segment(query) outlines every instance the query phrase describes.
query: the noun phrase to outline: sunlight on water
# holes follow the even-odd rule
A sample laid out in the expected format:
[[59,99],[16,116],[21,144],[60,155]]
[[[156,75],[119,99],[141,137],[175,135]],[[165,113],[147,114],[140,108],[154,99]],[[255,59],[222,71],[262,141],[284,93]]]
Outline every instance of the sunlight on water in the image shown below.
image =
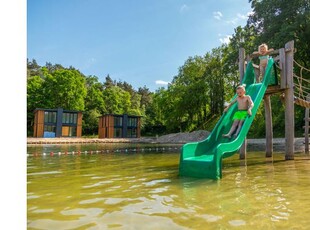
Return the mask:
[[[178,176],[179,156],[179,151],[161,152],[116,153],[111,151],[110,153],[73,155],[31,156],[27,158],[27,229],[206,229],[307,229],[310,224],[308,216],[310,209],[310,199],[309,195],[310,181],[310,158],[302,154],[296,154],[294,161],[285,161],[283,154],[275,153],[273,158],[265,158],[262,152],[248,153],[246,160],[239,160],[238,155],[225,159],[223,163],[223,179],[216,181],[206,179],[182,178]],[[70,148],[76,151],[82,148],[91,149],[104,147],[87,145],[28,147],[28,155],[35,152],[66,151]],[[115,146],[103,146],[112,150]]]

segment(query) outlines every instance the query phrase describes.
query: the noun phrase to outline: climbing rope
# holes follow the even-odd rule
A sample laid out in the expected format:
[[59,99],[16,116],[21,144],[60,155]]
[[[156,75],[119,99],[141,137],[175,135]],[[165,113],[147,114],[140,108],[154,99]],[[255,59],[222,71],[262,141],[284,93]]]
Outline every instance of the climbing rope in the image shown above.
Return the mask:
[[306,108],[310,108],[310,102],[302,99],[300,98],[295,98],[294,100],[295,104],[299,105]]
[[303,69],[309,72],[310,72],[310,70],[302,66],[294,60],[294,63],[301,68],[300,72],[302,72]]
[[299,77],[297,74],[293,73],[294,86],[294,90],[295,104],[308,108],[310,108],[310,103],[307,99],[308,95],[310,95],[310,80],[304,78],[303,75],[304,71],[310,73],[310,70],[302,66],[294,60],[294,64],[295,64],[298,66],[299,70]]

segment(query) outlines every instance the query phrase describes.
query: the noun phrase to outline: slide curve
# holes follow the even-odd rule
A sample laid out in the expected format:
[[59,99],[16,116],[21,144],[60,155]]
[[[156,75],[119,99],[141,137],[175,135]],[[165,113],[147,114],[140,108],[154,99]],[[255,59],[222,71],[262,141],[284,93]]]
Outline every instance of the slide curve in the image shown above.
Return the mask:
[[[232,124],[232,118],[237,108],[237,103],[230,107],[228,111],[223,114],[210,134],[205,140],[197,142],[188,143],[182,146],[181,151],[179,169],[179,175],[191,177],[202,178],[218,179],[222,178],[222,159],[233,155],[239,150],[245,140],[252,123],[269,84],[272,79],[276,79],[276,73],[274,67],[274,59],[269,59],[263,80],[261,83],[255,83],[255,75],[253,66],[251,61],[248,63],[242,83],[246,85],[246,94],[251,96],[255,106],[252,109],[252,116],[248,116],[244,122],[239,134],[236,138],[226,138],[221,135],[228,133]],[[232,100],[237,96],[236,93],[232,99]]]

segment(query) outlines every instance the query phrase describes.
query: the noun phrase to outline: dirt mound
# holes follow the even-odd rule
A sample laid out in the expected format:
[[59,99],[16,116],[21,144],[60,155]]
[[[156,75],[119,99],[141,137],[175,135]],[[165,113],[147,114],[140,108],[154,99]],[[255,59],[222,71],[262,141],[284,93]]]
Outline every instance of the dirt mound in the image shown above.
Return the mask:
[[165,135],[158,137],[157,142],[162,143],[183,143],[199,141],[206,139],[210,132],[202,130],[198,130],[200,131],[187,132],[183,133],[176,133]]

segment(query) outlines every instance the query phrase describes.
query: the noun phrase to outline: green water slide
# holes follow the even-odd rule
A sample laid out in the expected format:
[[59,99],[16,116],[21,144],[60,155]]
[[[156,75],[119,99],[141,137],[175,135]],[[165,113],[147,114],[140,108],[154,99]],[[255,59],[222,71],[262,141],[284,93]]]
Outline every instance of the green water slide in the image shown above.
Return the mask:
[[[232,125],[232,118],[237,108],[237,103],[230,107],[228,111],[223,114],[210,134],[205,140],[197,142],[188,143],[182,146],[180,158],[179,171],[180,176],[203,178],[218,179],[222,178],[222,159],[229,157],[236,153],[240,148],[246,138],[248,132],[269,84],[276,79],[276,76],[273,59],[269,59],[263,80],[261,83],[255,83],[255,76],[252,62],[248,63],[242,83],[246,85],[246,94],[251,96],[255,106],[252,109],[252,116],[248,116],[244,122],[239,134],[236,138],[228,138],[222,137],[222,135],[228,133]],[[234,95],[233,99],[238,95]]]

